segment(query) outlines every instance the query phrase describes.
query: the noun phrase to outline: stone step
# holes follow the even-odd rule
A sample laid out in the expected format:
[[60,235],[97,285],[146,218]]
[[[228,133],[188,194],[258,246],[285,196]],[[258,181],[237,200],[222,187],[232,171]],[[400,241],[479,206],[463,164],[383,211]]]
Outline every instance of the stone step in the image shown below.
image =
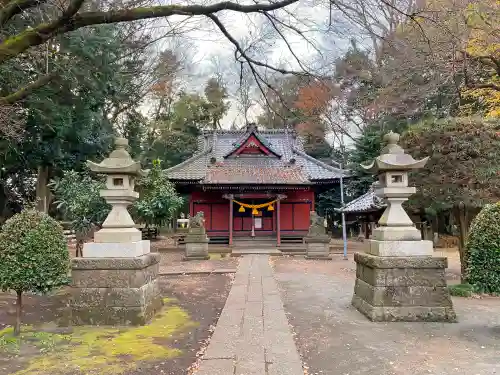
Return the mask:
[[282,255],[282,252],[275,247],[273,248],[249,248],[245,249],[237,248],[233,248],[232,253],[231,251],[232,256],[237,256],[253,254],[275,255]]
[[268,242],[255,241],[257,242],[250,242],[246,243],[234,242],[233,244],[233,248],[241,248],[245,249],[250,248],[274,248],[278,245],[276,241]]

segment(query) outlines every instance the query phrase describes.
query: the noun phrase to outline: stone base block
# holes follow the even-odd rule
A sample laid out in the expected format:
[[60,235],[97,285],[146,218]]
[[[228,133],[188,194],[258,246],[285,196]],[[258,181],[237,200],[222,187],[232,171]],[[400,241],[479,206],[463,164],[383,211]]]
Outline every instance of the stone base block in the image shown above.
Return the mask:
[[432,241],[388,241],[370,240],[368,250],[367,248],[367,253],[372,255],[384,257],[400,257],[423,256],[433,256],[433,245]]
[[330,240],[328,237],[328,241],[314,242],[310,239],[305,241],[306,243],[306,259],[332,259],[330,255],[330,248],[329,244]]
[[182,259],[183,261],[198,260],[209,260],[210,258],[210,256],[209,255],[205,256],[191,256],[189,257],[185,255]]
[[184,260],[204,260],[209,259],[208,248],[208,238],[204,237],[207,239],[203,239],[195,241],[191,238],[186,237],[185,242],[185,255]]
[[451,298],[446,284],[445,271],[448,259],[439,257],[381,257],[368,254],[356,253],[354,257],[356,264],[356,279],[352,304],[363,314],[373,321],[423,321],[456,322],[456,317]]
[[151,253],[135,258],[73,258],[72,263],[72,283],[71,296],[68,311],[61,324],[66,325],[142,325],[150,321],[163,305],[157,278],[159,270],[159,254]]
[[387,227],[381,226],[374,229],[372,236],[373,240],[386,241],[419,241],[422,239],[421,232],[417,228],[413,226],[407,227]]
[[128,258],[139,257],[144,255],[150,253],[150,240],[139,240],[141,241],[126,243],[85,243],[83,249],[83,258]]
[[318,255],[307,255],[306,253],[305,258],[305,259],[312,260],[331,260],[334,259],[330,256]]
[[132,227],[130,228],[104,228],[98,231],[94,235],[94,241],[98,243],[118,243],[116,242],[124,243],[139,242],[142,238],[142,232],[136,228]]

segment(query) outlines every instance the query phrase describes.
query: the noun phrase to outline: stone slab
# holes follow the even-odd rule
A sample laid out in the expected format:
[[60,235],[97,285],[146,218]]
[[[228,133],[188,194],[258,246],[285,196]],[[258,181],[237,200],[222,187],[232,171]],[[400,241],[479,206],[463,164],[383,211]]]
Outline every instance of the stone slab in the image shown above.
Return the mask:
[[72,287],[83,288],[139,288],[155,279],[159,272],[159,263],[156,263],[144,268],[136,269],[73,269],[71,274],[72,278]]
[[372,255],[384,257],[404,256],[433,256],[433,245],[432,241],[386,241],[370,240],[367,252]]
[[71,293],[72,303],[79,305],[91,307],[101,306],[116,307],[140,307],[149,304],[153,298],[160,296],[160,292],[157,279],[139,288],[72,288]]
[[139,257],[129,258],[73,258],[71,261],[71,266],[73,270],[112,270],[135,269],[142,269],[154,264],[159,263],[161,255],[157,253],[148,253],[150,254],[143,255]]
[[422,268],[418,269],[414,268],[372,268],[359,263],[357,264],[356,271],[356,277],[361,280],[371,285],[376,286],[439,286],[443,287],[447,285],[445,275],[445,268]]
[[332,260],[333,258],[331,256],[327,255],[328,256],[322,255],[310,255],[306,254],[305,257],[305,259],[312,260]]
[[69,307],[69,322],[62,320],[62,325],[143,325],[148,323],[163,306],[162,296],[158,295],[151,298],[149,303],[142,306],[121,306],[123,307],[100,305],[93,306],[85,305],[79,305],[75,300]]
[[141,231],[136,228],[131,227],[129,228],[113,228],[105,227],[94,234],[94,243],[123,243],[138,242],[142,240],[142,235]]
[[371,320],[376,321],[421,321],[454,322],[456,318],[451,298],[446,284],[445,271],[447,264],[446,258],[423,257],[380,257],[367,254],[356,253],[354,258],[356,262],[356,278],[352,303],[357,309]]
[[282,252],[276,248],[270,248],[268,249],[233,249],[231,253],[233,255],[231,256],[254,255],[259,255],[257,254],[266,255],[270,255],[281,256]]
[[208,260],[209,258],[208,247],[208,242],[204,243],[205,242],[191,242],[185,244],[185,255],[184,259],[187,260]]
[[356,278],[354,293],[356,295],[374,306],[383,306],[387,307],[398,306],[422,306],[431,307],[438,306],[451,307],[452,303],[447,286],[417,286],[411,285],[397,286],[374,286]]
[[413,226],[394,227],[394,226],[389,227],[383,226],[378,226],[373,232],[372,239],[382,241],[418,241],[422,240],[421,232],[417,228]]
[[200,362],[200,365],[196,373],[198,375],[234,375],[234,368],[235,364],[233,359],[211,359],[205,360],[205,359]]
[[395,307],[373,306],[368,303],[358,296],[354,295],[352,301],[352,305],[355,307],[369,319],[372,321],[383,322],[393,321],[412,322],[422,321],[433,322],[444,322],[453,323],[457,321],[457,318],[453,307],[445,307],[435,306],[431,307],[425,306],[405,306]]
[[329,241],[327,242],[308,242],[306,245],[306,258],[309,259],[331,259],[330,254]]
[[358,253],[360,252],[354,254],[354,259],[356,263],[360,263],[371,268],[425,268],[436,269],[447,268],[448,265],[446,257],[426,257],[428,256],[420,257],[415,256],[397,257],[382,257],[364,253]]
[[327,235],[323,235],[325,236],[308,236],[304,237],[304,241],[306,244],[308,243],[312,243],[325,244],[323,243],[329,244],[331,240],[331,237]]
[[208,255],[205,256],[201,255],[193,255],[191,256],[183,256],[182,260],[184,261],[197,260],[209,260],[210,258],[210,256]]
[[174,270],[170,271],[160,271],[158,275],[159,276],[167,276],[188,275],[200,275],[221,274],[236,273],[236,269],[232,268],[233,269],[224,269],[202,270],[194,270],[178,271]]
[[[277,285],[274,279],[268,256],[258,255],[245,255],[240,261],[233,285],[208,347],[204,355],[200,369],[194,374],[199,375],[220,374],[216,371],[224,371],[228,375],[303,375],[302,363],[299,356],[290,330]],[[216,367],[209,368],[205,361],[216,361],[221,357],[220,362],[214,362]],[[233,357],[235,360],[233,369],[229,364]],[[220,370],[220,366],[227,366]]]
[[91,243],[85,243],[83,249],[83,258],[128,258],[139,257],[144,255],[150,253],[150,240],[140,240],[136,242],[116,243],[99,243],[95,242]]

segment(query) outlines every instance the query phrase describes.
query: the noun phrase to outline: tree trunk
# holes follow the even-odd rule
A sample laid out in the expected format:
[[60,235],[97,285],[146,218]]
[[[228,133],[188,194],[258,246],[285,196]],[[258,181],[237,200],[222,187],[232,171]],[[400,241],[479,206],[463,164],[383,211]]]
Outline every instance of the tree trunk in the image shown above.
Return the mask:
[[17,291],[16,311],[16,320],[14,328],[14,336],[19,336],[21,328],[21,324],[22,306],[22,291]]
[[465,283],[466,276],[467,262],[466,242],[468,234],[468,220],[467,209],[462,202],[454,208],[455,221],[458,227],[458,245],[461,267],[461,283]]
[[37,174],[36,193],[36,201],[37,199],[36,206],[37,210],[41,212],[48,213],[49,194],[49,190],[47,186],[49,182],[49,167],[45,166],[39,166]]

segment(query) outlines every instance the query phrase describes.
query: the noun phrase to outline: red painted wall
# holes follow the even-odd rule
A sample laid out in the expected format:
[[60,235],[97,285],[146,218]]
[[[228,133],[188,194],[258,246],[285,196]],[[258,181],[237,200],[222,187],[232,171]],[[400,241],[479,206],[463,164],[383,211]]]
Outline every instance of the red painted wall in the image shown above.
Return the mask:
[[303,191],[295,191],[287,192],[287,198],[281,201],[280,208],[280,226],[282,232],[307,231],[309,227],[310,211],[314,210],[314,192],[305,190]]
[[205,227],[208,232],[225,232],[229,231],[229,201],[223,198],[221,193],[193,192],[190,197],[190,215],[194,216],[198,212],[203,211],[205,218]]
[[[314,191],[302,190],[284,192],[288,197],[280,202],[280,222],[281,232],[291,234],[295,232],[303,232],[308,230],[309,224],[310,211],[314,209]],[[218,234],[227,234],[229,230],[229,201],[221,197],[223,193],[213,192],[193,192],[190,197],[190,214],[195,215],[198,211],[203,211],[205,215],[207,233]],[[234,217],[233,226],[234,234],[248,235],[251,230],[251,218]],[[260,230],[256,230],[256,235],[262,234],[267,235],[276,231],[276,213],[271,217],[263,217],[263,228]]]

